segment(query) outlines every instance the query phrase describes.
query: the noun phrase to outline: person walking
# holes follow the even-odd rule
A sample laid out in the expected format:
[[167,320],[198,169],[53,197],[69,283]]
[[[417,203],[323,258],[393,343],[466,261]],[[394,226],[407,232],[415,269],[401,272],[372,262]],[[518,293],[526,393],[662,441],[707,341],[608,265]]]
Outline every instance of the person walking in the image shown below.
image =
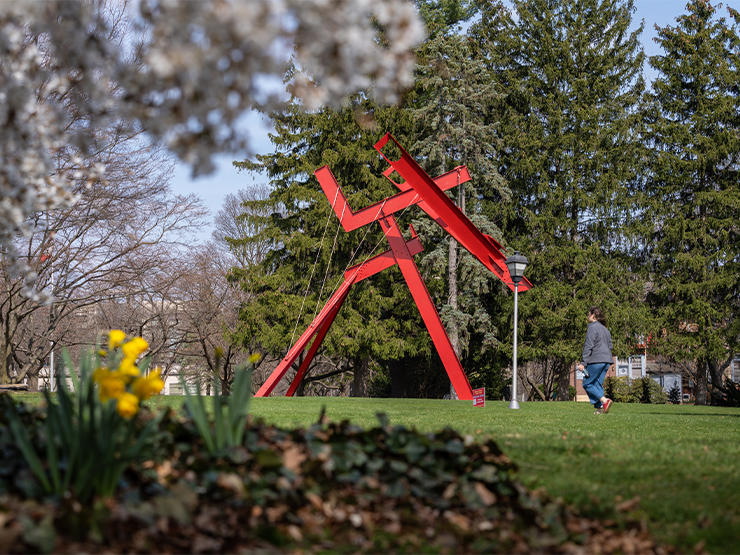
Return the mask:
[[591,307],[588,312],[588,326],[582,356],[582,362],[576,366],[580,371],[584,372],[583,386],[589,397],[591,403],[596,410],[595,414],[608,413],[612,404],[612,400],[605,397],[603,386],[604,379],[609,368],[613,363],[611,334],[606,327],[606,318],[599,307]]

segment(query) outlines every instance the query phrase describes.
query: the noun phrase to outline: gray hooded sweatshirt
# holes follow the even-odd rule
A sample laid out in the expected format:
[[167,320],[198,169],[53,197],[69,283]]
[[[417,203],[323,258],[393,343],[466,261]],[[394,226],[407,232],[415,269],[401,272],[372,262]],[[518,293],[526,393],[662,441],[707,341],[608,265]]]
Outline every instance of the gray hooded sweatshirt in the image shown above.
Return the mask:
[[589,323],[583,349],[582,360],[583,365],[602,363],[612,363],[614,362],[611,350],[613,346],[610,333],[607,328],[597,321]]

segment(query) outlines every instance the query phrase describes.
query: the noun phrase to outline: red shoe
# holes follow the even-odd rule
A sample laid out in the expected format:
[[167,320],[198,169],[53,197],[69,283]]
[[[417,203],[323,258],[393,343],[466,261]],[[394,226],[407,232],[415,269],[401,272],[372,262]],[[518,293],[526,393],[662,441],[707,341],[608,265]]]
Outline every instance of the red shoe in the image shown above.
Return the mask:
[[613,401],[609,399],[608,398],[604,404],[603,402],[603,413],[608,413],[610,409],[613,402]]

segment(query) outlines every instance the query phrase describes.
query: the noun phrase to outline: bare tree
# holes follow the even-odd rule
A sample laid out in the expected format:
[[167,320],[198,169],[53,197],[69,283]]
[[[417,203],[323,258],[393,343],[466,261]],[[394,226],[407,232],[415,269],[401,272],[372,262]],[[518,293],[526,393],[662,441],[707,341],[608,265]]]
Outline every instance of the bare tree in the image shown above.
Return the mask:
[[179,342],[176,348],[176,355],[183,365],[203,370],[199,377],[208,387],[214,378],[218,378],[223,394],[229,394],[236,364],[243,363],[247,354],[231,337],[238,323],[238,310],[244,296],[239,287],[233,287],[228,280],[228,275],[233,265],[233,258],[211,244],[191,249],[187,261],[183,263],[187,271],[182,271],[183,279],[179,280],[170,301],[177,307],[178,317]]
[[263,261],[268,251],[274,247],[274,243],[268,239],[261,236],[261,232],[267,227],[263,222],[264,219],[282,215],[283,210],[270,199],[271,188],[266,184],[255,184],[247,188],[238,190],[235,194],[229,194],[225,197],[221,208],[214,218],[214,230],[212,234],[213,241],[218,245],[229,251],[235,258],[238,265],[243,268],[256,265]]
[[155,163],[161,170],[153,170],[146,177],[131,171],[128,176],[106,173],[110,178],[83,192],[77,204],[71,209],[49,213],[45,224],[49,230],[27,239],[23,248],[30,265],[38,273],[37,286],[48,291],[54,301],[46,305],[23,295],[24,280],[13,277],[4,258],[0,267],[3,289],[0,295],[0,383],[19,382],[29,375],[36,375],[56,344],[71,346],[92,343],[99,332],[107,328],[132,328],[126,331],[135,332],[147,326],[139,321],[136,326],[130,325],[126,311],[140,310],[141,303],[133,300],[145,295],[161,294],[162,289],[176,278],[177,259],[183,238],[181,234],[197,228],[206,212],[198,198],[171,195],[166,183],[169,166],[157,156],[147,159],[137,156],[133,160],[123,156],[120,164],[140,168]]
[[544,358],[526,362],[520,366],[519,378],[521,379],[528,391],[529,400],[536,397],[543,401],[553,400],[552,395],[558,373],[558,360],[551,358]]

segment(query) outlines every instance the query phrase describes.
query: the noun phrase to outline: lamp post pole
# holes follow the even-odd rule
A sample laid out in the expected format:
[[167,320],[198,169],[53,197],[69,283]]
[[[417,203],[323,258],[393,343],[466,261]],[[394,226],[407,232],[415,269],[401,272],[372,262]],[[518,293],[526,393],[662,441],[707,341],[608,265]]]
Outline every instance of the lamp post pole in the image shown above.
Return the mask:
[[512,389],[512,398],[510,402],[509,409],[520,409],[517,397],[517,384],[518,380],[517,371],[517,365],[518,355],[517,351],[518,343],[518,288],[519,282],[515,280],[514,287],[514,325],[513,348],[513,366]]
[[512,398],[510,402],[509,409],[520,409],[517,397],[517,385],[518,379],[517,370],[518,354],[517,350],[518,346],[518,286],[523,277],[524,271],[528,263],[528,259],[517,251],[513,255],[507,258],[506,263],[514,285],[514,321],[513,344],[512,387]]

